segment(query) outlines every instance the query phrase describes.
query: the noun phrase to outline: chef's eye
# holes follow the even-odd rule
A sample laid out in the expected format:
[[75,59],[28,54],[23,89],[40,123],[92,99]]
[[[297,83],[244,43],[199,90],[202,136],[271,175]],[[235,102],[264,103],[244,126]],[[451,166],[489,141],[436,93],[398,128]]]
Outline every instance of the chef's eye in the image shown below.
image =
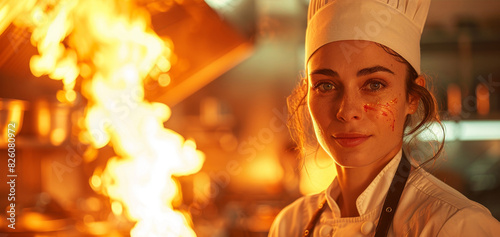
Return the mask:
[[371,91],[377,91],[385,87],[385,84],[379,81],[372,81],[368,82],[365,86],[365,89]]
[[332,83],[326,82],[319,82],[321,83],[317,83],[314,88],[315,89],[319,91],[324,93],[325,92],[331,91],[331,90],[335,89],[335,87]]

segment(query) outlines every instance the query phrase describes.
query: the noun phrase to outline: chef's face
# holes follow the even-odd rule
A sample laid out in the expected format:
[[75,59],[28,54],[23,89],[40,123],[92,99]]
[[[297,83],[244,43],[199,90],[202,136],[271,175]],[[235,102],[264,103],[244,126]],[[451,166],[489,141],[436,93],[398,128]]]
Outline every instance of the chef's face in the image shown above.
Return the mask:
[[307,102],[318,141],[322,147],[335,161],[338,165],[350,168],[367,166],[379,162],[386,162],[396,154],[401,149],[406,116],[415,112],[419,102],[412,96],[408,96],[406,91],[407,65],[398,61],[379,46],[372,42],[338,41],[323,46],[314,53],[307,64],[308,78],[308,91]]

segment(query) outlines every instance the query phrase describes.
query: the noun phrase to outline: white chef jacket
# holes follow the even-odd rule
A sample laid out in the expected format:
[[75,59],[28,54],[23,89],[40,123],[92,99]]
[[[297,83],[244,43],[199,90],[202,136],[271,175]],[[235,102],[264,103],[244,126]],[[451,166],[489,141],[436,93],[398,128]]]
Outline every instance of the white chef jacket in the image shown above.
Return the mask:
[[[448,236],[452,237],[461,236],[500,236],[500,223],[491,214],[487,208],[475,202],[468,199],[460,193],[428,173],[423,169],[416,169],[411,172],[401,197],[391,226],[387,236]],[[362,194],[356,200],[357,209],[360,216],[341,218],[341,213],[336,201],[340,194],[339,184],[336,178],[325,191],[318,194],[305,196],[297,200],[282,210],[275,219],[269,233],[269,237],[288,237],[303,236],[306,226],[325,198],[328,204],[316,224],[312,236],[374,236],[376,227],[386,195],[401,158],[402,152],[400,151],[375,178]]]

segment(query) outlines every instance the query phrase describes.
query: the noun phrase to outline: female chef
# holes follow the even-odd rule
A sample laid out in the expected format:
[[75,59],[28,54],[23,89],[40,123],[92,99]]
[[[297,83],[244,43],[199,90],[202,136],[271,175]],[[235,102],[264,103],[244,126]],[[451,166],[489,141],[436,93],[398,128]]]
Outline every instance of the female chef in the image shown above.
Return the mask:
[[291,126],[299,146],[305,147],[308,128],[302,122],[309,120],[318,143],[334,161],[337,174],[330,186],[322,193],[302,197],[281,211],[272,225],[269,236],[471,236],[500,236],[500,224],[484,206],[472,201],[426,172],[417,162],[406,155],[408,148],[402,139],[420,132],[430,122],[439,122],[435,99],[425,86],[426,80],[420,73],[420,38],[431,0],[310,0],[306,38],[306,77],[288,100],[292,111],[291,121],[299,121]]

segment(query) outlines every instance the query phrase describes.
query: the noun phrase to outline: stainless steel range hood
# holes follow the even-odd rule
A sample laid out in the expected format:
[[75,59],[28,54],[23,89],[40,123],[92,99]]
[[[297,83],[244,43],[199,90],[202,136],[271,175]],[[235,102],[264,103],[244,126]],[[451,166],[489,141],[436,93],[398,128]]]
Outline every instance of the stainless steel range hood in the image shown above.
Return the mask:
[[[203,1],[195,0],[173,1],[149,1],[137,1],[151,12],[153,29],[159,36],[172,41],[176,58],[176,63],[172,65],[170,72],[171,83],[164,87],[158,85],[146,88],[146,96],[148,100],[161,102],[171,106],[179,102],[245,59],[251,55],[254,43],[251,36],[245,35],[229,23],[224,21],[221,16]],[[49,79],[47,75],[37,78],[30,73],[29,64],[31,56],[37,54],[37,49],[30,44],[30,34],[27,29],[22,29],[10,24],[0,36],[0,97],[31,100],[41,97],[47,97],[54,96],[57,90],[62,89],[62,83]]]
[[174,105],[207,84],[251,55],[254,43],[252,39],[244,36],[236,29],[226,22],[222,20],[220,15],[211,8],[204,1],[192,1],[186,1],[181,5],[174,5],[167,11],[154,14],[152,18],[153,26],[158,35],[171,38],[174,46],[174,52],[178,57],[177,65],[172,66],[171,73],[172,82],[166,87],[153,90],[149,94],[147,93],[149,99],[162,102],[168,105]]

